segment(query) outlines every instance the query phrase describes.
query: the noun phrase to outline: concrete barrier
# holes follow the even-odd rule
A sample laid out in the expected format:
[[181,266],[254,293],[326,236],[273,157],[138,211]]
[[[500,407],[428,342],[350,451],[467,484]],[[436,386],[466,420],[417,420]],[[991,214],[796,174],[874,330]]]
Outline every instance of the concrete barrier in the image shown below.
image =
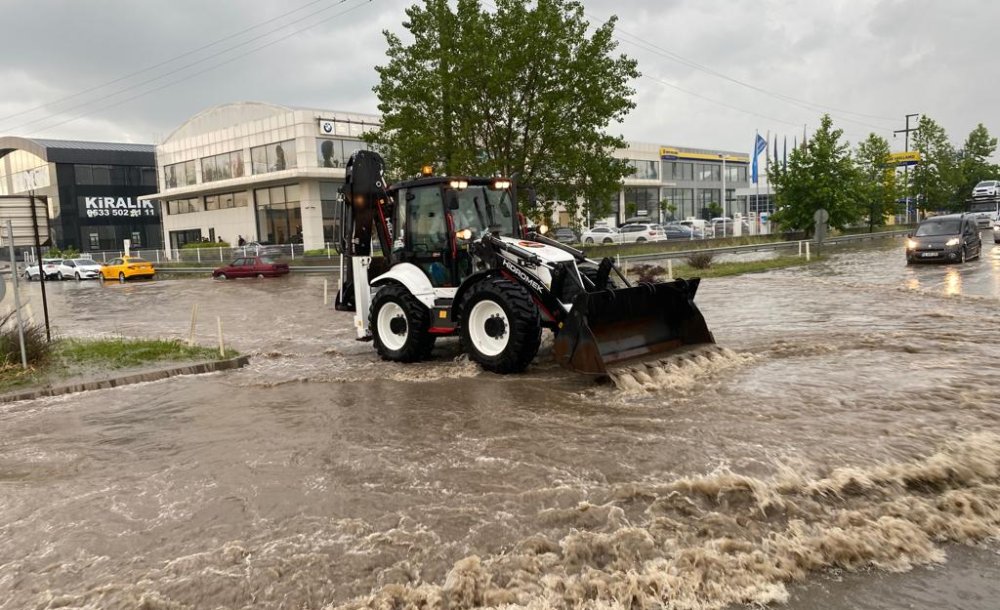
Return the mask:
[[25,400],[31,400],[80,392],[118,387],[128,385],[156,381],[176,376],[199,374],[229,370],[240,368],[249,363],[250,355],[243,355],[231,359],[203,362],[174,367],[121,375],[121,376],[69,384],[29,388],[0,395],[0,403],[7,403]]

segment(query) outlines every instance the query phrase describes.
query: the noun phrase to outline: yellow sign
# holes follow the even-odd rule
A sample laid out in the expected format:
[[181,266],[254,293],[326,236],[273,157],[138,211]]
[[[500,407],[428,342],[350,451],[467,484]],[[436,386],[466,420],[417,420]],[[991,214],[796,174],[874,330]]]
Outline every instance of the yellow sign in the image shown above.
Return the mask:
[[919,151],[907,151],[909,152],[890,153],[890,162],[897,166],[909,166],[916,165],[920,160],[920,155]]
[[719,161],[724,159],[726,161],[748,163],[750,157],[741,155],[736,155],[704,153],[697,153],[684,151],[680,151],[678,148],[661,146],[659,152],[661,160],[674,160],[679,159],[700,160]]

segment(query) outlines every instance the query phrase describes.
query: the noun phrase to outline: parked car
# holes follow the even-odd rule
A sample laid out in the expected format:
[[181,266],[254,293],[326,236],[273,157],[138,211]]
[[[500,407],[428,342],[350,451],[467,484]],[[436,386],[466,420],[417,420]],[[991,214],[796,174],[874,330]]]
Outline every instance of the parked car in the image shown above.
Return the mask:
[[574,244],[579,242],[576,234],[570,227],[559,227],[554,229],[550,237],[563,244]]
[[660,225],[652,223],[637,223],[623,225],[620,229],[623,243],[633,243],[663,241],[667,239],[666,234]]
[[685,239],[689,240],[694,239],[702,239],[704,235],[699,232],[696,233],[693,228],[677,223],[669,223],[662,225],[668,240],[676,240]]
[[101,266],[101,275],[103,280],[112,280],[117,279],[122,282],[134,278],[145,278],[152,279],[155,275],[155,271],[151,263],[141,258],[130,256],[124,256],[115,259]]
[[906,260],[908,265],[916,262],[953,261],[964,263],[968,259],[981,257],[982,242],[974,215],[969,214],[953,214],[928,218],[920,222],[915,232],[908,237],[906,244]]
[[589,244],[600,243],[605,244],[622,242],[622,236],[618,229],[605,226],[596,226],[583,233],[581,237],[584,244]]
[[676,221],[681,225],[689,227],[696,232],[696,234],[700,232],[703,237],[714,237],[714,233],[713,229],[708,222],[702,219],[689,218],[681,221]]
[[[58,277],[59,267],[63,259],[42,259],[42,267],[45,271],[45,279],[55,279]],[[24,272],[25,279],[32,281],[40,279],[40,273],[38,264],[34,264],[26,268]]]
[[[731,236],[735,234],[735,225],[737,221],[731,218],[725,217],[719,217],[711,220],[710,225],[712,229],[712,234],[716,237]],[[741,235],[748,235],[750,231],[749,224],[745,221],[741,220]]]
[[61,280],[66,279],[74,279],[78,280],[89,279],[96,279],[100,277],[101,265],[93,260],[88,258],[77,258],[73,259],[64,259],[58,267],[57,277]]
[[269,256],[248,256],[246,257],[237,257],[227,265],[217,268],[213,272],[213,278],[224,279],[233,279],[241,277],[275,277],[288,274],[290,270],[288,264],[279,262]]
[[986,181],[981,181],[973,188],[972,195],[973,198],[989,197],[996,197],[1000,196],[1000,181],[994,180],[984,180]]
[[992,226],[993,239],[995,244],[1000,244],[1000,219]]
[[251,241],[242,246],[233,247],[233,254],[247,256],[251,255],[264,256],[279,256],[283,254],[293,246],[277,244],[265,241]]

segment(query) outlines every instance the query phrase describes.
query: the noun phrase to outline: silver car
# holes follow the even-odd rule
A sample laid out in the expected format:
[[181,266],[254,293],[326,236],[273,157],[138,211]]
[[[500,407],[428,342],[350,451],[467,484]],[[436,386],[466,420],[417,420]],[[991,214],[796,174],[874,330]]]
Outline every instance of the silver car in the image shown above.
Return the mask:
[[89,258],[75,258],[73,259],[64,259],[58,267],[57,276],[59,280],[68,279],[82,280],[87,279],[98,279],[100,276],[101,265],[95,261]]

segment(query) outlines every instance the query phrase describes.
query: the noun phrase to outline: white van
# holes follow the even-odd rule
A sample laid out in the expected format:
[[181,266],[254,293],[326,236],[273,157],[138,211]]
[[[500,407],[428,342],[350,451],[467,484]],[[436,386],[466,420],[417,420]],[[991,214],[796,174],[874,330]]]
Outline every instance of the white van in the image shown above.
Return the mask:
[[691,217],[689,217],[679,222],[679,224],[686,226],[700,233],[705,237],[713,237],[713,230],[711,224],[702,219]]

